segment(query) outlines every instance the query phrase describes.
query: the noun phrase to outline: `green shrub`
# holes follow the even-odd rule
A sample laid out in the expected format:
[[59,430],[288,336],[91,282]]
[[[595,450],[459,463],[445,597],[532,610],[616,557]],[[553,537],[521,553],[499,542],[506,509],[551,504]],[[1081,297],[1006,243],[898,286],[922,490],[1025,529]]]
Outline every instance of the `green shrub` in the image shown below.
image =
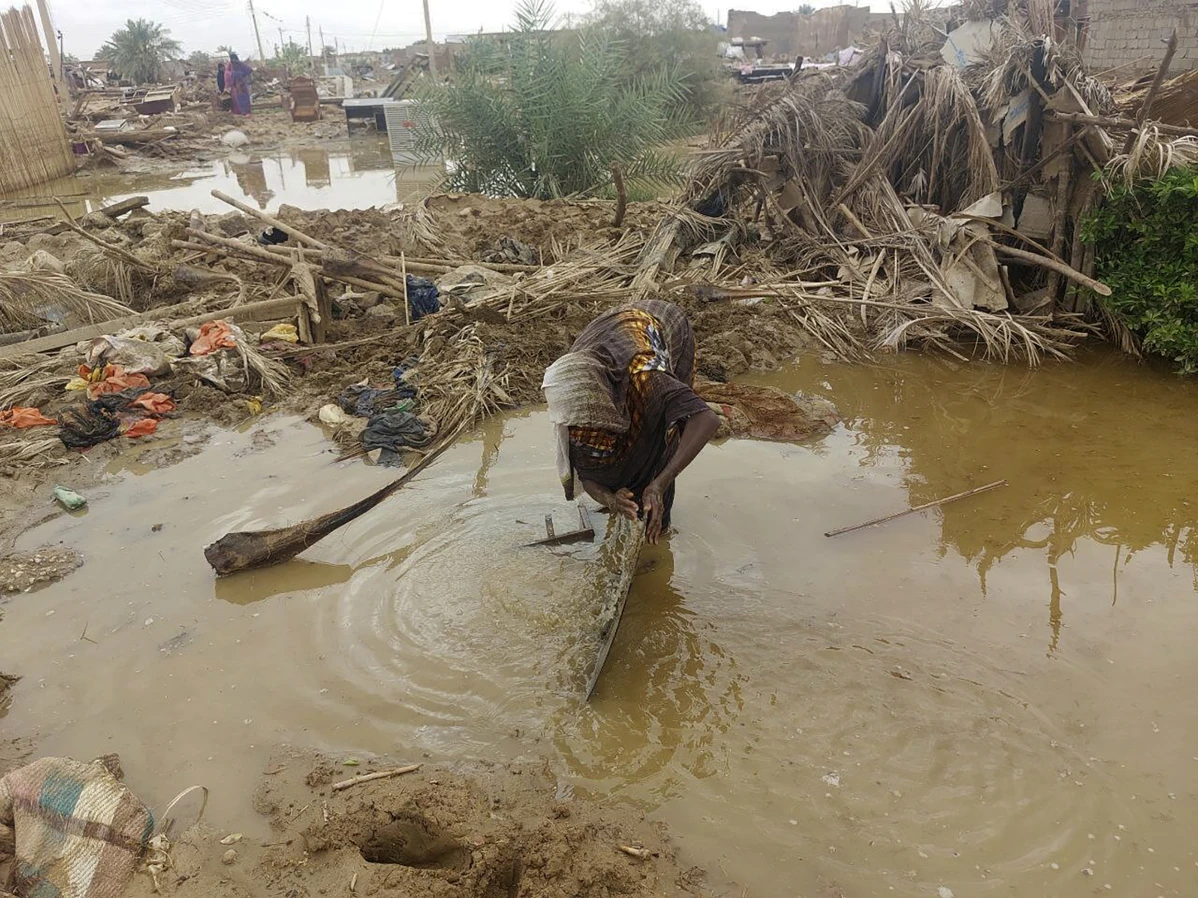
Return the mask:
[[1083,224],[1083,238],[1094,247],[1097,277],[1112,288],[1112,296],[1098,300],[1141,339],[1144,350],[1172,359],[1184,374],[1198,373],[1198,169],[1172,169],[1159,179],[1128,186],[1119,184]]
[[679,160],[660,147],[680,135],[683,125],[674,114],[684,86],[675,70],[661,69],[648,76],[629,79],[627,49],[607,32],[588,29],[578,32],[551,31],[552,8],[542,0],[524,0],[517,8],[517,28],[499,37],[482,37],[471,40],[454,76],[448,83],[429,87],[420,97],[431,115],[417,118],[419,150],[428,157],[442,152],[451,166],[445,185],[450,190],[543,199],[603,191],[611,184],[611,163],[621,165],[630,194],[681,179]]

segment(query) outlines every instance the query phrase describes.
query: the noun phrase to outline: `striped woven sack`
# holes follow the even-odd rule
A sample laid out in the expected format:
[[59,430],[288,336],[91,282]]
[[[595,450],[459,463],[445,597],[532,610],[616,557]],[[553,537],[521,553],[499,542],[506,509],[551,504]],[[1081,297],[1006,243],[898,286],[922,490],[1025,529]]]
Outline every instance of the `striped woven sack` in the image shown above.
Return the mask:
[[102,760],[86,763],[64,758],[43,758],[12,772],[0,780],[0,825],[11,826],[15,832],[15,855],[10,883],[0,883],[0,895],[6,887],[18,898],[119,898],[132,875],[154,826],[152,812],[118,780]]

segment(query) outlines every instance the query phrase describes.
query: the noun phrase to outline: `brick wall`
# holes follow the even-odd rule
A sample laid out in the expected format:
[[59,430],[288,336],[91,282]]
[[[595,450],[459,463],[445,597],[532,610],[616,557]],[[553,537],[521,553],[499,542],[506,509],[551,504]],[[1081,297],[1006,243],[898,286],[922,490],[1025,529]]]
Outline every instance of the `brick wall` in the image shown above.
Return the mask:
[[727,30],[729,38],[759,38],[769,41],[763,52],[768,56],[791,57],[797,29],[798,14],[793,12],[782,12],[768,17],[752,11],[729,9],[727,21]]
[[1170,69],[1173,73],[1198,68],[1198,0],[1089,0],[1088,9],[1090,20],[1084,52],[1085,60],[1092,71],[1101,71],[1127,65],[1127,71],[1154,69],[1159,63],[1169,34],[1176,27],[1178,34],[1178,46]]
[[834,51],[846,48],[860,39],[871,17],[868,6],[857,7],[842,5],[819,9],[807,16],[787,11],[767,16],[750,11],[729,9],[727,24],[728,36],[746,39],[757,37],[769,41],[764,52],[769,56],[780,56],[792,61],[794,57],[801,55],[808,59],[819,59]]

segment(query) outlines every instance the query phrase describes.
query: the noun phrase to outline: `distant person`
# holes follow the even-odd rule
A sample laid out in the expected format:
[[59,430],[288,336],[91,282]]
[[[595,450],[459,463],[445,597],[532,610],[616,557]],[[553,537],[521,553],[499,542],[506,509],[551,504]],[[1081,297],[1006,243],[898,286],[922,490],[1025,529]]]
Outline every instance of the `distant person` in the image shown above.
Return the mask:
[[220,62],[217,67],[216,74],[216,79],[218,90],[218,94],[224,94],[226,89],[226,77],[225,79],[226,68],[224,62]]
[[247,116],[251,114],[251,105],[250,84],[253,71],[249,65],[241,61],[236,53],[230,53],[230,61],[226,71],[225,81],[231,97],[231,108],[234,115]]

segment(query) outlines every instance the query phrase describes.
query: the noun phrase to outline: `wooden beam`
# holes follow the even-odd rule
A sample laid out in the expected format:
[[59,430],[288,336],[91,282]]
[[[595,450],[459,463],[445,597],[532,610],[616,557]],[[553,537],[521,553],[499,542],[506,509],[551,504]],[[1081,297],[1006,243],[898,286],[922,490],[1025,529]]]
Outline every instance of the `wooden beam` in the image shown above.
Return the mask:
[[99,211],[109,218],[116,219],[128,213],[149,205],[150,201],[148,197],[144,196],[137,196],[106,206],[102,207]]
[[173,316],[195,311],[194,303],[185,303],[82,327],[8,346],[0,347],[0,360],[28,354],[55,351],[79,342],[118,332],[138,325],[159,321],[168,321],[171,326],[188,326],[222,318],[249,320],[255,320],[257,315],[287,313],[294,314],[299,298],[289,296],[246,304],[237,307],[178,318]]
[[1046,111],[1045,116],[1054,120],[1079,124],[1095,125],[1110,129],[1120,129],[1137,130],[1149,127],[1156,128],[1160,133],[1172,136],[1198,136],[1198,128],[1179,126],[1159,122],[1149,121],[1139,124],[1135,120],[1115,117],[1050,111]]

